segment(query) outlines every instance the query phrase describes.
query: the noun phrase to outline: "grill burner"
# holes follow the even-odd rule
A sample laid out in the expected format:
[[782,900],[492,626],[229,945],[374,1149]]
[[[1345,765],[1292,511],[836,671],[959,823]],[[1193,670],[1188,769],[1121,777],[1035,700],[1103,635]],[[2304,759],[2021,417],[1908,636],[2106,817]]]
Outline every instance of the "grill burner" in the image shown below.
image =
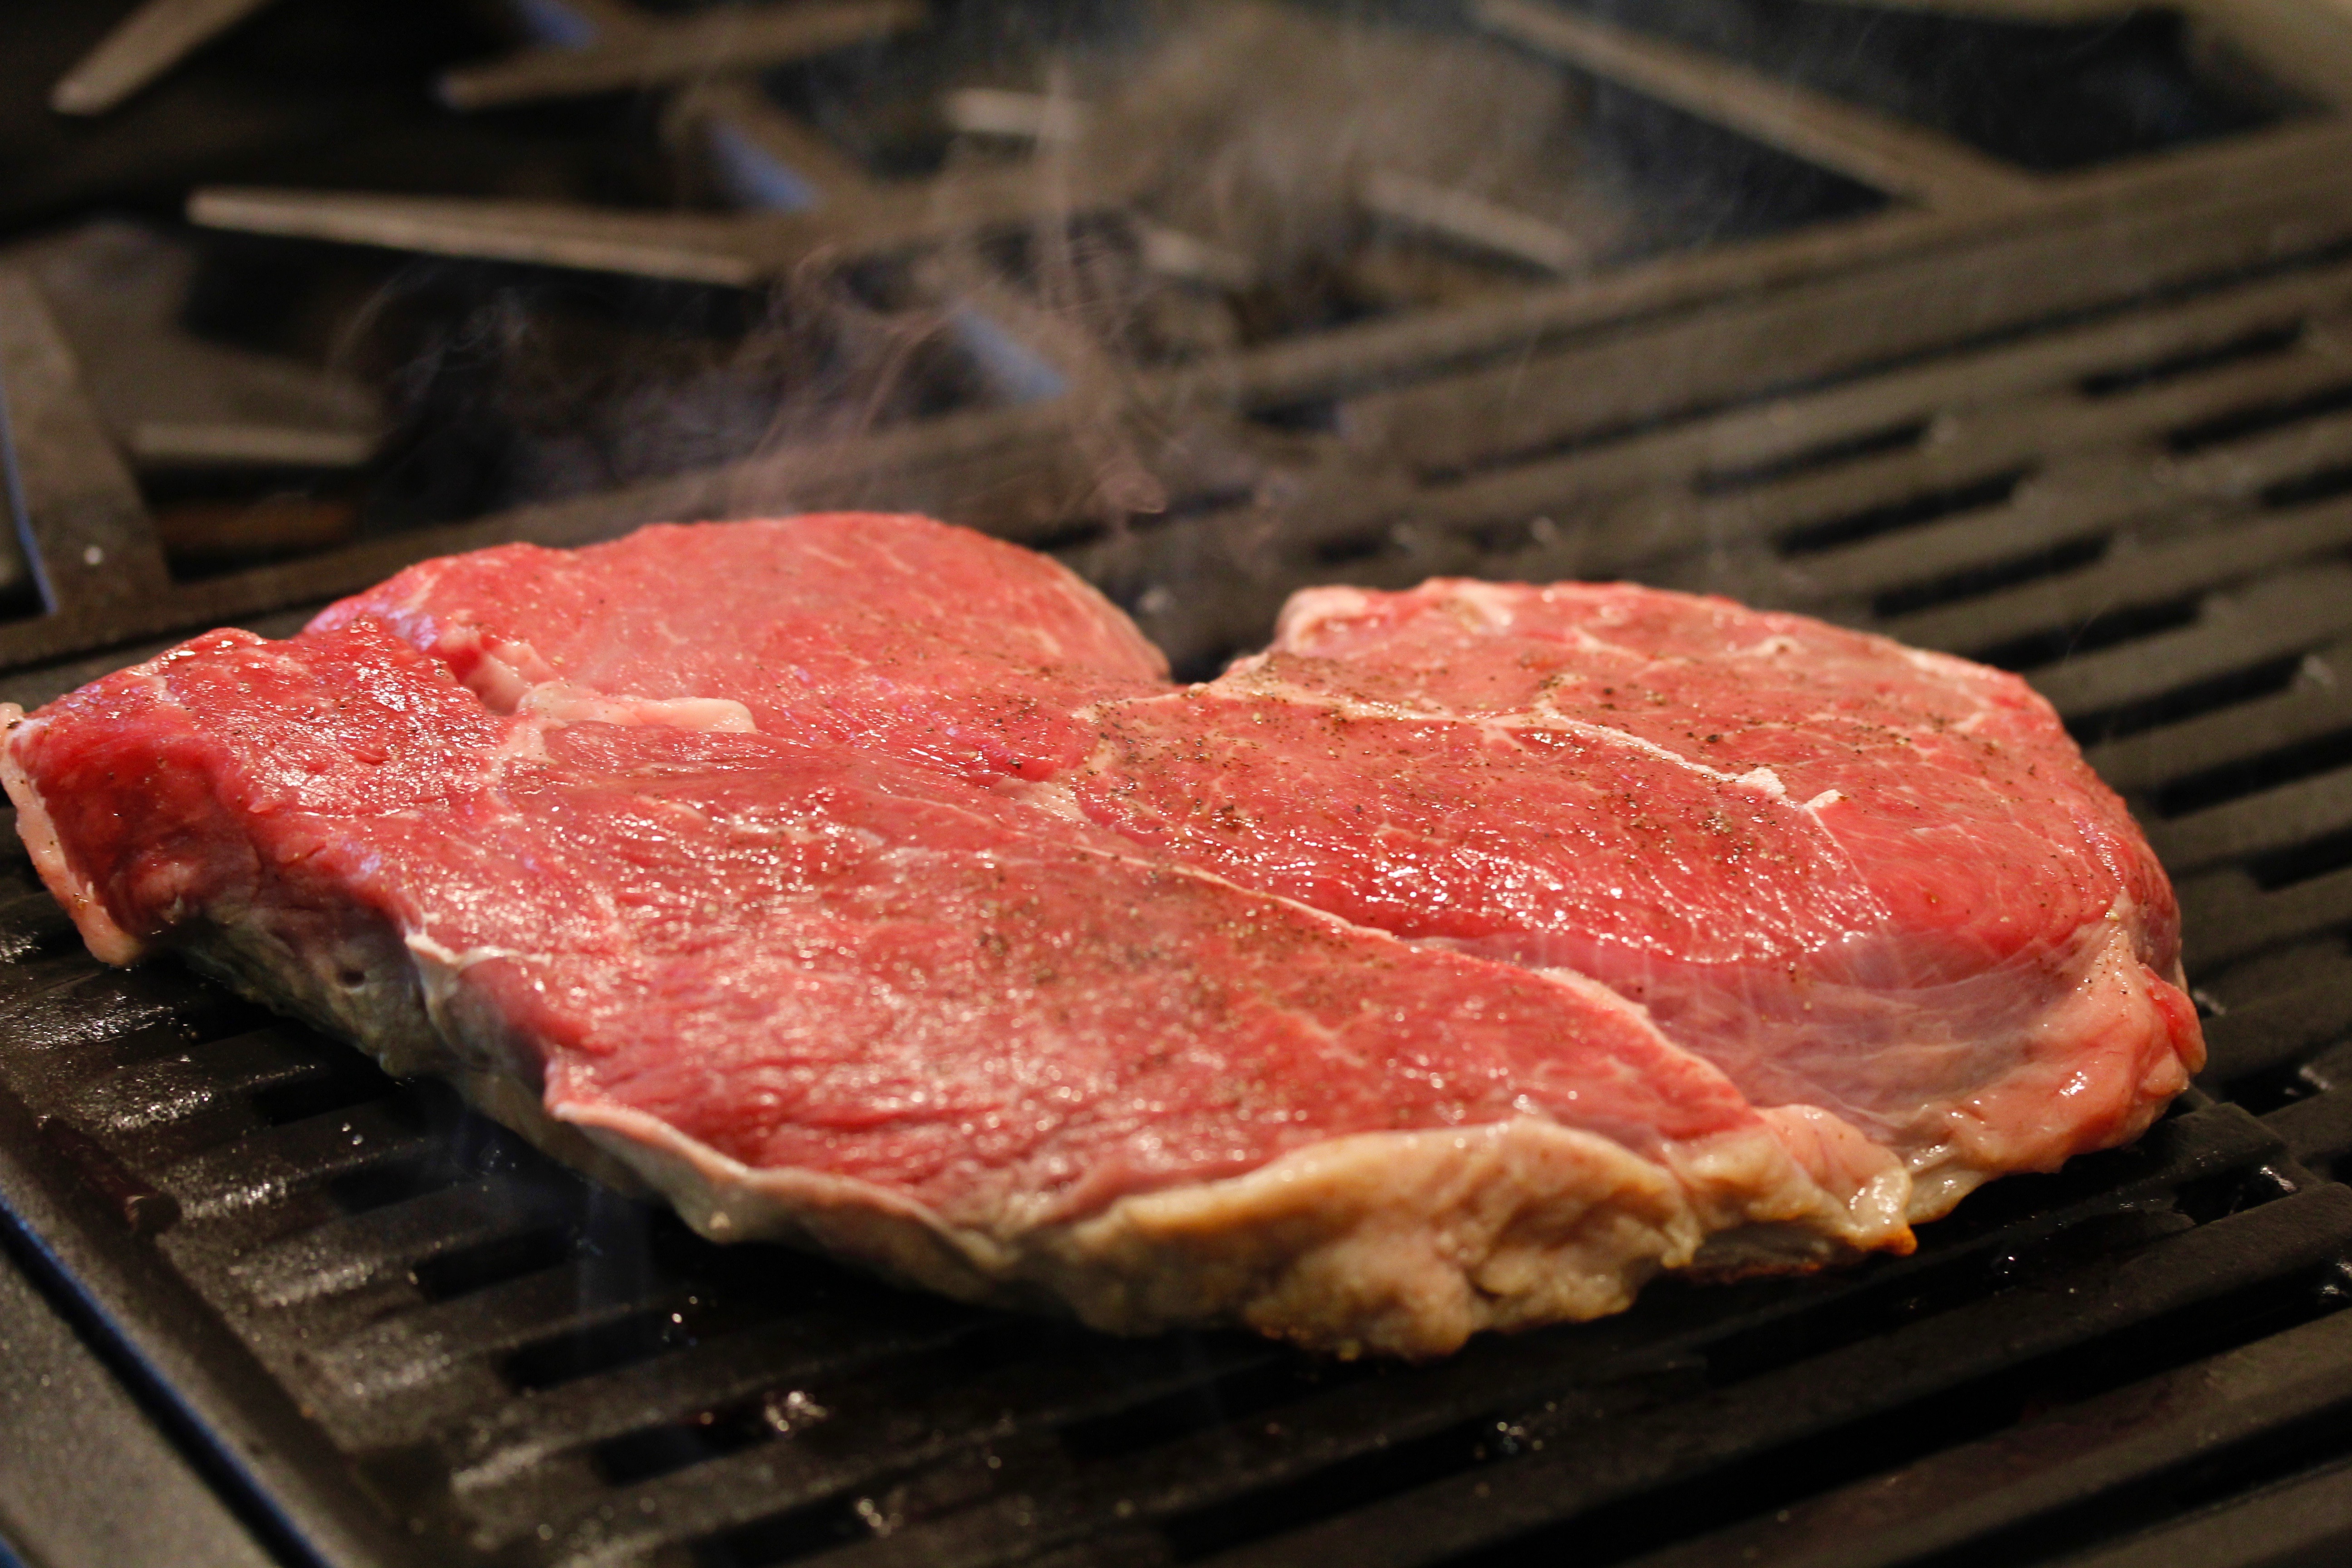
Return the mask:
[[[877,431],[479,516],[390,515],[364,476],[380,429],[364,391],[192,337],[100,345],[58,253],[0,276],[0,379],[26,568],[0,637],[0,695],[38,701],[186,629],[228,620],[282,634],[320,602],[427,554],[512,538],[576,543],[653,519],[833,503],[923,506],[1055,551],[1117,595],[1195,674],[1262,639],[1279,597],[1304,582],[1622,575],[1807,610],[2025,671],[2139,811],[2177,879],[2214,1059],[2202,1085],[2138,1145],[1986,1189],[1906,1258],[1816,1279],[1653,1291],[1625,1318],[1473,1347],[1425,1368],[1315,1363],[1237,1335],[1129,1342],[902,1294],[780,1249],[709,1247],[663,1214],[595,1191],[455,1103],[165,965],[121,974],[96,967],[19,856],[0,866],[1,1426],[100,1435],[102,1465],[59,1443],[0,1453],[0,1532],[40,1562],[601,1564],[1365,1563],[2275,1564],[2338,1562],[2352,1545],[2352,132],[2332,110],[2281,118],[2200,88],[2154,154],[2105,122],[2029,174],[1935,99],[1784,58],[1795,92],[1706,52],[1753,26],[1782,40],[1849,14],[1789,0],[1733,5],[1577,10],[1489,0],[1472,18],[1535,58],[1586,71],[1653,130],[1682,111],[1898,200],[1810,206],[1773,232],[1585,272],[1524,210],[1400,175],[1366,196],[1382,218],[1481,255],[1488,281],[1465,296],[1273,333],[1197,363],[1112,367],[1010,288],[982,299],[1007,360],[958,340],[970,381]],[[877,179],[787,111],[838,58],[772,96],[731,80],[697,86],[680,119],[828,194],[806,214],[645,215],[249,191],[202,198],[210,221],[495,260],[750,279],[822,244],[901,249],[937,231],[919,168]],[[280,532],[270,565],[189,562],[190,467],[340,439],[335,542]],[[1115,210],[1121,246],[1245,294],[1248,260]],[[2215,0],[2216,50],[2284,68],[2315,46]],[[142,415],[110,353],[162,355],[194,390]],[[587,65],[527,55],[457,79],[510,95]],[[2101,58],[2147,72],[2182,29],[2143,16]],[[1035,186],[1017,161],[982,173],[982,207],[1027,221]],[[956,112],[1009,124],[1036,106],[989,81]],[[1117,403],[1075,438],[1071,405],[1108,386]],[[213,253],[215,270],[276,266],[265,247]],[[108,1525],[96,1477],[146,1512]],[[299,415],[269,388],[333,387]],[[919,29],[871,58],[919,60]],[[102,255],[160,243],[110,229]]]

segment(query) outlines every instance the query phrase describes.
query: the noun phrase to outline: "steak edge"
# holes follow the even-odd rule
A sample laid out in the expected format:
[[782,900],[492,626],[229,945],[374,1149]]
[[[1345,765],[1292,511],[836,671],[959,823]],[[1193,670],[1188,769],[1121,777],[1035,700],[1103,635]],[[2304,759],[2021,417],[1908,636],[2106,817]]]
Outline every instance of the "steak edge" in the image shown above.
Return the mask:
[[[0,768],[37,866],[106,961],[167,950],[372,1050],[392,1071],[445,1073],[487,1111],[604,1179],[656,1188],[706,1236],[793,1239],[967,1299],[1060,1303],[1107,1330],[1228,1321],[1337,1352],[1444,1353],[1471,1333],[1617,1311],[1659,1270],[1740,1275],[1896,1249],[1978,1181],[2137,1136],[2201,1058],[2165,879],[2128,819],[2021,682],[1810,622],[1644,590],[1431,584],[1406,595],[1321,589],[1295,600],[1274,649],[1203,688],[1180,689],[1119,612],[1045,558],[925,520],[854,514],[649,531],[578,552],[509,547],[426,563],[336,607],[285,643],[215,632],[8,722]],[[1908,722],[1962,699],[2000,715],[1999,768],[1954,752],[1946,809],[2066,863],[2021,868],[1966,910],[1937,910],[1923,887],[1979,872],[1969,856],[1888,836],[1922,775],[1812,719],[1769,668],[1738,693],[1745,740],[1696,772],[1657,727],[1727,700],[1707,671],[1757,627],[1843,659],[1824,688]],[[1619,724],[1562,707],[1560,673],[1627,657],[1675,694]],[[1657,636],[1603,650],[1562,604],[1651,615]],[[1781,776],[1854,792],[1843,836]],[[1648,866],[1647,915],[1600,891]],[[2002,795],[2013,763],[2039,781],[2034,800]],[[1727,834],[1723,802],[1766,806]]]

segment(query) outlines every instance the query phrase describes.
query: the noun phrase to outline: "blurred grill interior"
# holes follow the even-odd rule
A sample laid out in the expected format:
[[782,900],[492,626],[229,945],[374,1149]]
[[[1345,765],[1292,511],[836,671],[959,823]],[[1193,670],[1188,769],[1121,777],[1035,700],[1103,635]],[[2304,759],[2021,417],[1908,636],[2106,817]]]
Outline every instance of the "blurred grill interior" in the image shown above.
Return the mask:
[[31,704],[214,624],[285,634],[323,603],[425,556],[509,540],[578,544],[647,521],[843,506],[922,510],[1054,552],[1116,597],[1192,676],[1264,642],[1283,595],[1307,583],[1619,576],[1802,610],[2026,673],[2134,805],[2179,884],[2210,1070],[2142,1143],[1984,1191],[1900,1258],[1822,1279],[1653,1291],[1620,1320],[1496,1341],[1430,1367],[1319,1363],[1236,1335],[1127,1342],[903,1294],[783,1250],[707,1246],[666,1215],[595,1191],[455,1103],[171,967],[101,970],[17,854],[0,864],[0,1546],[32,1564],[2298,1564],[2352,1555],[2352,10],[2329,0],[2202,0],[2158,10],[2084,0],[1496,0],[687,4],[159,0],[142,8],[16,5],[0,67],[0,383],[15,547],[0,551],[0,697]]

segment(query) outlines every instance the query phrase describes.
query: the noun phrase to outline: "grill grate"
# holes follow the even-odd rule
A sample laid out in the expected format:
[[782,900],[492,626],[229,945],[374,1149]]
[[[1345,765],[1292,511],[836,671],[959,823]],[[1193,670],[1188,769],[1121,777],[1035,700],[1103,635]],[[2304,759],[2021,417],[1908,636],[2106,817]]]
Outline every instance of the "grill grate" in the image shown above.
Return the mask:
[[[1194,672],[1261,638],[1279,597],[1308,581],[1623,574],[1806,610],[2018,668],[2052,698],[2179,874],[2189,959],[2214,1053],[2204,1084],[2137,1145],[1981,1192],[1908,1257],[1824,1278],[1701,1289],[1666,1282],[1619,1320],[1475,1345],[1433,1367],[1324,1364],[1233,1334],[1129,1342],[908,1295],[772,1247],[711,1248],[664,1214],[593,1190],[428,1085],[393,1083],[352,1053],[169,968],[100,971],[20,858],[0,859],[0,1224],[288,1562],[603,1565],[1352,1563],[1835,1564],[2320,1563],[2352,1547],[2352,198],[2340,122],[2287,127],[2063,182],[2004,181],[1990,205],[1890,212],[1629,274],[1300,338],[1238,357],[1212,397],[1173,378],[1143,386],[1145,408],[1181,411],[1159,467],[1174,502],[1164,522],[1113,530],[1092,514],[1061,410],[995,408],[873,438],[795,492],[803,501],[921,505],[977,495],[990,527],[1055,549],[1115,594]],[[37,700],[122,659],[89,651],[210,620],[288,614],[427,552],[521,536],[562,543],[738,503],[740,471],[684,478],[102,605],[72,566],[88,542],[142,540],[141,502],[40,327],[39,300],[16,297],[0,348],[18,426],[65,433],[15,471],[50,613],[0,625],[8,696]]]
[[[2274,1379],[2284,1330],[2314,1368],[2352,1380],[2339,1261],[2352,1247],[2352,1194],[2292,1165],[2289,1142],[2240,1108],[2200,1100],[2135,1146],[1988,1191],[1908,1258],[1822,1279],[1713,1289],[1661,1289],[1630,1319],[1475,1347],[1431,1368],[1318,1364],[1235,1335],[1129,1343],[904,1295],[775,1249],[706,1247],[664,1215],[592,1191],[429,1088],[392,1085],[340,1046],[251,1015],[167,971],[114,975],[63,956],[18,965],[5,1005],[48,1045],[10,1059],[9,1089],[177,1205],[178,1218],[152,1241],[135,1237],[71,1142],[9,1171],[11,1207],[26,1213],[20,1182],[83,1210],[82,1245],[164,1266],[179,1282],[170,1296],[105,1298],[106,1272],[78,1266],[131,1342],[167,1364],[191,1327],[190,1293],[241,1342],[215,1377],[283,1391],[311,1436],[272,1483],[299,1505],[380,1512],[383,1530],[349,1560],[404,1559],[408,1532],[442,1562],[769,1563],[803,1559],[918,1563],[1292,1561],[1313,1550],[1368,1563],[1426,1563],[1570,1527],[1594,1562],[1627,1561],[1912,1458],[1979,1513],[1990,1462],[1955,1481],[1956,1441],[2028,1442],[2020,1412],[2134,1406],[2147,1384],[2245,1359]],[[2159,1401],[2070,1458],[2075,1482],[1995,1499],[2021,1522],[2085,1505],[2127,1453],[2132,1496],[2099,1501],[2100,1520],[2161,1522],[2172,1468],[2215,1465],[2208,1411]],[[59,944],[58,922],[15,861],[5,936],[30,949]],[[2281,1457],[2269,1422],[2242,1464],[2296,1467],[2331,1458],[2336,1433],[2303,1433]],[[1908,1540],[1935,1523],[1912,1512],[1888,1524]],[[251,1411],[198,1409],[234,1429]]]

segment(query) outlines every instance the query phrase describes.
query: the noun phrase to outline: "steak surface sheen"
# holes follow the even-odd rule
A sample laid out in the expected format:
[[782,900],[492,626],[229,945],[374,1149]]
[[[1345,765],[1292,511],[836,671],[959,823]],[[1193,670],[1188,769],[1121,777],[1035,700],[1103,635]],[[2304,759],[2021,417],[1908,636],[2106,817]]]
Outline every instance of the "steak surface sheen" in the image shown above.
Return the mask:
[[968,1298],[1058,1302],[1112,1330],[1229,1320],[1339,1352],[1442,1353],[1473,1332],[1616,1311],[1660,1269],[1737,1275],[1896,1249],[1978,1182],[2136,1137],[2202,1060],[2168,884],[2118,801],[2091,775],[2045,706],[2012,677],[1801,619],[1640,588],[1433,583],[1405,595],[1318,589],[1294,599],[1271,651],[1185,689],[1119,612],[1044,557],[921,519],[851,514],[647,531],[579,552],[512,546],[424,564],[331,610],[287,642],[217,631],[9,722],[0,769],[41,872],[110,963],[169,949],[374,1051],[394,1071],[447,1073],[488,1110],[606,1178],[651,1184],[709,1236],[796,1239]]

